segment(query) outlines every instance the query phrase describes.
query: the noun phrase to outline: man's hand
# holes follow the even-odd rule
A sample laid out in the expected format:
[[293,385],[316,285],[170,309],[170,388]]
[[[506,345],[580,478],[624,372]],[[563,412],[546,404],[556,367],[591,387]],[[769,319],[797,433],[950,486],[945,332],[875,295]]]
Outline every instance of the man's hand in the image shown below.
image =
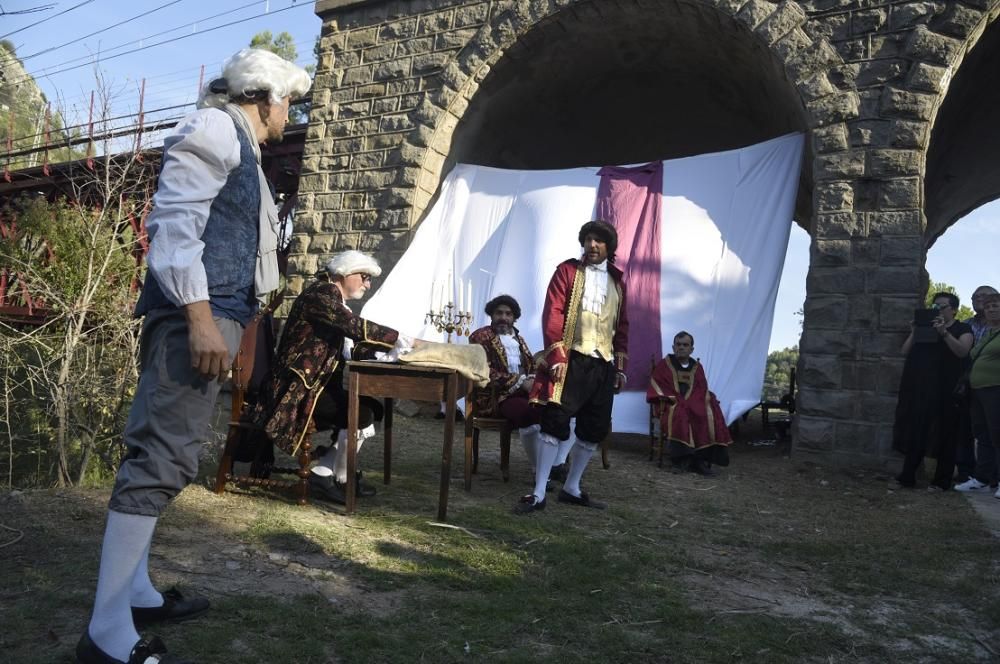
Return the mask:
[[225,380],[230,372],[231,362],[228,348],[222,335],[214,321],[208,301],[200,301],[183,306],[189,330],[189,349],[192,367],[196,369],[205,380],[217,379],[221,382]]
[[614,393],[617,394],[621,392],[624,388],[626,383],[626,374],[619,372],[616,373],[615,382]]
[[567,363],[560,363],[552,366],[549,371],[550,375],[553,380],[557,382],[563,380],[566,374],[567,368]]

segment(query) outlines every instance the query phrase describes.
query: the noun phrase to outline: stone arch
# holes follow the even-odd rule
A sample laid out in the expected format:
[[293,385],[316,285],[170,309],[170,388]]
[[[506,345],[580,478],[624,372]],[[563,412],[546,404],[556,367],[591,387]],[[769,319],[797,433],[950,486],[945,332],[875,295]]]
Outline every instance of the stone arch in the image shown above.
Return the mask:
[[[441,88],[427,96],[415,113],[415,127],[400,151],[400,163],[409,168],[417,189],[411,202],[411,226],[420,219],[438,186],[447,161],[451,158],[456,130],[498,64],[566,35],[564,22],[598,20],[605,14],[652,16],[669,15],[672,19],[683,21],[711,20],[728,35],[737,34],[770,58],[778,74],[787,78],[788,89],[779,91],[784,95],[786,130],[746,140],[744,144],[794,130],[813,130],[814,139],[841,147],[837,137],[846,136],[845,121],[857,114],[858,102],[851,77],[836,70],[844,61],[824,37],[813,38],[804,29],[808,17],[798,3],[788,0],[778,3],[761,0],[678,0],[668,3],[639,0],[602,6],[592,0],[520,0],[482,26],[471,41],[444,68],[440,76]],[[808,143],[796,215],[811,232],[813,224],[812,180],[814,171],[827,166],[812,159],[813,143]],[[667,154],[649,155],[650,158],[691,154],[690,146],[677,145]],[[796,106],[794,123],[788,121],[788,104]],[[731,141],[709,149],[725,149],[739,146]]]
[[994,1],[989,11],[970,8],[954,3],[949,12],[926,28],[914,32],[909,55],[922,59],[914,68],[912,80],[936,96],[927,118],[929,136],[925,159],[924,197],[926,226],[923,238],[925,250],[959,218],[981,205],[1000,197],[1000,140],[996,125],[996,108],[1000,107],[1000,87],[983,83],[993,80],[1000,67],[1000,3]]

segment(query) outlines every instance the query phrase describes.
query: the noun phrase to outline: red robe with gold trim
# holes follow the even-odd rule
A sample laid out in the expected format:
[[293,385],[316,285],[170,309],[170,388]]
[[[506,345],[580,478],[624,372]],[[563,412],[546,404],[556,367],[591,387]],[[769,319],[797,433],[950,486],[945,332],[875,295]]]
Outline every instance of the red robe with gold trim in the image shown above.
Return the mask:
[[[542,327],[545,348],[541,354],[541,359],[536,367],[536,379],[531,391],[530,401],[537,404],[560,403],[565,378],[557,382],[552,380],[546,368],[561,363],[568,363],[580,311],[585,279],[585,266],[579,259],[570,259],[558,265],[549,283],[543,312]],[[612,343],[616,371],[625,372],[628,354],[628,327],[626,289],[622,280],[623,272],[608,262],[608,287],[618,288],[619,306]]]
[[[733,442],[717,398],[708,388],[706,375],[700,361],[692,359],[689,370],[680,370],[671,362],[671,354],[658,363],[652,373],[646,399],[649,403],[660,402],[661,430],[668,440],[696,449],[717,445],[728,446]],[[682,393],[679,385],[683,382],[688,383],[687,390]]]

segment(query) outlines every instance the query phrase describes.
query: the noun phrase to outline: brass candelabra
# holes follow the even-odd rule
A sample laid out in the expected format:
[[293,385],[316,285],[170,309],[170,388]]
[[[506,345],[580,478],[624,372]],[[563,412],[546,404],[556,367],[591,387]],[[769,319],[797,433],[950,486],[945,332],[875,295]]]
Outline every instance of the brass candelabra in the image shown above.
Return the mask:
[[451,301],[437,310],[431,309],[425,316],[425,323],[433,324],[438,331],[447,333],[447,343],[451,343],[453,334],[460,336],[467,336],[471,333],[470,326],[472,319],[472,314],[468,311],[459,311]]

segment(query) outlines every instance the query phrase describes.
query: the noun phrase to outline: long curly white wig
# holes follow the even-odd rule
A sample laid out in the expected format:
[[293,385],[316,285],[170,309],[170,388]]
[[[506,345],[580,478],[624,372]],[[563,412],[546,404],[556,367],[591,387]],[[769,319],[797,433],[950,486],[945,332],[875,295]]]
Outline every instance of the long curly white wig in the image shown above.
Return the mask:
[[304,69],[267,50],[258,48],[247,48],[240,51],[227,60],[223,67],[222,76],[209,82],[202,88],[197,104],[198,108],[214,107],[218,108],[235,99],[262,99],[265,92],[272,103],[277,104],[287,97],[297,98],[303,95],[311,86],[310,76]]

